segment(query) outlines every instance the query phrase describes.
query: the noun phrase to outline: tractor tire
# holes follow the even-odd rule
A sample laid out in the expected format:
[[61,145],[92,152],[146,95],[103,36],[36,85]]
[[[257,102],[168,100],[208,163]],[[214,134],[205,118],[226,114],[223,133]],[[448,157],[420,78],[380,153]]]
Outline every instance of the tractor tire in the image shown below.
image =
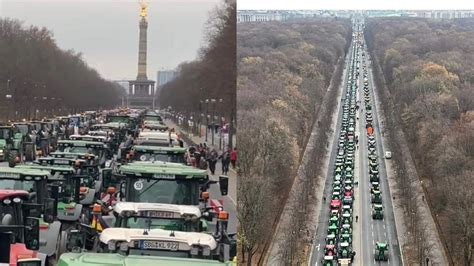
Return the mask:
[[67,239],[68,237],[67,230],[62,230],[64,231],[61,231],[58,237],[56,249],[55,258],[56,263],[60,262],[59,261],[60,256],[67,251]]
[[8,155],[8,159],[9,167],[15,167],[16,164],[15,159],[18,155],[18,152],[16,151],[10,150],[9,154]]
[[25,153],[25,161],[31,162],[35,160],[35,150],[33,145],[25,145],[25,150],[24,155]]

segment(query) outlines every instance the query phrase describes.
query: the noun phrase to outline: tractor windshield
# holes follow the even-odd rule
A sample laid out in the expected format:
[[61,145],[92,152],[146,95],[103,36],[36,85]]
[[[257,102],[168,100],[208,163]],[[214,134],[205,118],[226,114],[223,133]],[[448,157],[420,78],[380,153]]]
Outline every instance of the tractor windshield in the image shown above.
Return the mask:
[[188,231],[186,227],[185,221],[182,219],[155,219],[147,217],[130,217],[124,221],[123,227],[128,228],[142,228],[159,229],[177,231]]
[[199,205],[199,182],[195,180],[177,180],[143,179],[129,178],[130,195],[126,195],[127,201],[134,202],[139,202],[162,203],[167,204],[190,205]]
[[9,128],[0,128],[0,139],[10,139],[11,137],[11,129]]
[[18,124],[20,125],[16,125],[16,127],[23,136],[27,135],[29,133],[29,129],[28,125],[24,124]]
[[166,162],[179,163],[183,163],[184,165],[185,161],[184,154],[174,154],[176,153],[170,154],[159,154],[136,151],[135,151],[133,159],[137,161],[159,161]]
[[1,189],[24,190],[30,192],[32,192],[36,191],[35,181],[31,180],[32,181],[25,181],[6,179],[2,179],[0,183],[0,189]]

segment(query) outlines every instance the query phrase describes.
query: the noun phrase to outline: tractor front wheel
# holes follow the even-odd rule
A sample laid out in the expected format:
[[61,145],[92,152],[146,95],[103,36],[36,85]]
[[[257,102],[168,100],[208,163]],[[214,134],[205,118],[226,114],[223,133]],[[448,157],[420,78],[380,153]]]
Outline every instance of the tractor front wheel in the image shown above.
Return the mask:
[[9,152],[8,157],[9,167],[15,167],[16,163],[16,161],[15,161],[18,155],[18,151],[9,150],[11,151]]

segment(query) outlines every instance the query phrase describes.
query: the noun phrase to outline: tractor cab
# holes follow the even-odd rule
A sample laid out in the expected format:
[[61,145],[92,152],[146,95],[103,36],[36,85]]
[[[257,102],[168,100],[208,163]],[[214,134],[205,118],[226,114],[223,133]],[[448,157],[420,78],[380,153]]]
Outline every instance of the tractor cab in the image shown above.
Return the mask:
[[105,165],[107,152],[106,153],[107,147],[104,143],[95,141],[68,140],[59,140],[58,143],[58,151],[66,153],[88,153],[92,154],[96,156],[96,164],[101,165]]
[[334,257],[334,256],[330,255],[332,256],[325,255],[327,256],[324,256],[322,265],[325,266],[333,266],[337,265],[337,263]]
[[82,159],[49,157],[38,158],[37,164],[37,168],[40,170],[43,166],[45,170],[49,170],[48,167],[51,169],[58,169],[54,171],[57,171],[62,168],[64,172],[72,169],[74,172],[66,176],[68,178],[74,176],[78,176],[78,181],[80,185],[80,194],[81,204],[85,205],[89,205],[93,203],[96,195],[103,190],[103,178],[100,177],[101,171],[97,165],[90,165],[90,161],[86,159]]
[[0,161],[9,161],[9,166],[13,167],[13,166],[21,161],[23,150],[22,140],[23,138],[22,134],[18,132],[14,126],[9,125],[7,126],[0,126]]
[[54,200],[49,200],[44,206],[37,204],[32,204],[28,203],[30,194],[26,191],[20,190],[8,190],[0,189],[0,264],[5,265],[28,265],[37,266],[44,265],[45,260],[40,257],[37,252],[40,247],[39,231],[40,223],[36,215],[42,212],[48,214],[44,216],[50,221],[54,219]]
[[381,204],[373,204],[372,207],[372,218],[374,219],[378,219],[382,220],[383,218],[383,205]]
[[385,242],[376,242],[375,251],[374,255],[376,261],[388,261],[388,244]]
[[[207,191],[211,185],[217,183],[216,181],[210,181],[206,171],[187,166],[177,167],[162,167],[158,166],[152,167],[145,167],[141,164],[130,163],[120,167],[119,173],[124,177],[121,186],[121,197],[130,202],[146,202],[185,205],[199,205],[203,200],[206,207],[209,194]],[[222,195],[227,195],[228,183],[228,178],[225,176],[220,176],[219,184]]]
[[326,244],[329,245],[335,245],[336,243],[336,235],[334,234],[328,234],[326,238]]
[[330,205],[331,210],[336,210],[340,211],[341,207],[341,200],[337,199],[333,199],[335,200],[331,200]]
[[47,181],[49,174],[49,172],[33,169],[28,169],[4,167],[0,167],[0,189],[18,190],[22,190],[26,191],[30,194],[29,198],[31,202],[42,204],[47,196],[48,192],[47,187]]
[[343,242],[339,244],[339,250],[338,248],[339,256],[337,257],[342,258],[348,258],[352,255],[352,251],[351,246],[349,243],[350,242]]
[[373,190],[371,194],[371,202],[374,203],[380,204],[382,203],[382,199],[380,190]]
[[191,232],[203,232],[207,231],[207,224],[205,220],[212,219],[209,213],[201,213],[200,209],[196,206],[179,205],[155,203],[125,202],[117,202],[113,209],[115,218],[114,227],[129,228],[141,228],[160,229],[176,231]]

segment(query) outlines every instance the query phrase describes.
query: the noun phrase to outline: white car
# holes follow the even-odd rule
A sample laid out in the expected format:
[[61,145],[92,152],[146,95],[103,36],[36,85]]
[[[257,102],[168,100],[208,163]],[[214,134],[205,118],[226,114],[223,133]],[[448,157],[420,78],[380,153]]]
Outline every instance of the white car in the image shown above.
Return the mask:
[[390,151],[386,151],[385,154],[385,158],[387,159],[391,159],[392,157],[392,153]]

